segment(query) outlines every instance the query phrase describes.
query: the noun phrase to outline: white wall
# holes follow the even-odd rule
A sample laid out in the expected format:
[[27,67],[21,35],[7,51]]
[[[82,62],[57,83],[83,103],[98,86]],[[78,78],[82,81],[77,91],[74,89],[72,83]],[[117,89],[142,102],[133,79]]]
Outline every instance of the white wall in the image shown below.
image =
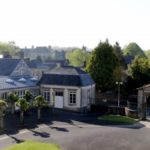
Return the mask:
[[91,101],[91,97],[93,100],[95,97],[95,84],[92,85],[88,86],[86,86],[81,88],[81,92],[82,98],[81,96],[82,100],[81,107],[85,107],[91,104],[92,103],[94,102]]
[[[68,109],[72,109],[73,110],[81,107],[81,89],[80,87],[70,86],[65,86],[49,85],[42,85],[40,86],[42,91],[42,88],[49,88],[50,94],[50,105],[53,105],[54,97],[55,94],[53,93],[56,91],[63,91],[64,95],[64,102],[63,104],[64,108]],[[69,102],[69,90],[76,90],[77,94],[76,92],[76,104],[74,105],[70,105]]]
[[[62,100],[64,100],[63,107],[64,109],[77,110],[81,108],[89,106],[89,105],[94,102],[91,102],[91,98],[95,98],[95,84],[92,85],[83,87],[68,86],[64,86],[50,85],[42,85],[40,86],[42,91],[42,87],[43,88],[49,89],[50,95],[50,105],[54,105],[54,101],[55,97],[54,98],[55,92],[56,91],[63,91],[64,95],[64,99]],[[76,92],[76,102],[75,106],[74,104],[69,104],[69,91],[71,90],[75,90]],[[88,90],[90,93],[89,98],[88,95]]]

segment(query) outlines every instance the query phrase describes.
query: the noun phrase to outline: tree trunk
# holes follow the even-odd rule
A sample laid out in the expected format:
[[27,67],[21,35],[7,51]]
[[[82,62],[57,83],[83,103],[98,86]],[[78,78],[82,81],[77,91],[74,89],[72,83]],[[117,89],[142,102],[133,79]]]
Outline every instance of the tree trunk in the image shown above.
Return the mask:
[[42,119],[41,118],[41,110],[42,109],[38,108],[38,120]]
[[3,117],[0,117],[0,128],[4,128],[4,122]]
[[24,124],[24,112],[22,110],[20,113],[20,123],[23,124]]
[[15,110],[15,104],[12,104],[11,113],[12,114],[14,114]]

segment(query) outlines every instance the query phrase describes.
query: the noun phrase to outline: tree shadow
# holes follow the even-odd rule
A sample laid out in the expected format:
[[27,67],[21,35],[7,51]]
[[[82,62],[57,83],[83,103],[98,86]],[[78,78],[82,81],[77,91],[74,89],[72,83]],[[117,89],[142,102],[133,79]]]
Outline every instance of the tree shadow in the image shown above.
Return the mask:
[[68,132],[70,131],[65,128],[57,127],[49,127],[52,129],[56,129],[57,131]]
[[7,135],[12,139],[13,139],[15,143],[21,143],[25,141],[21,139],[19,139],[11,135]]
[[31,133],[32,131],[34,136],[39,136],[43,138],[49,138],[50,136],[50,134],[46,132],[39,132],[32,129],[30,129]]

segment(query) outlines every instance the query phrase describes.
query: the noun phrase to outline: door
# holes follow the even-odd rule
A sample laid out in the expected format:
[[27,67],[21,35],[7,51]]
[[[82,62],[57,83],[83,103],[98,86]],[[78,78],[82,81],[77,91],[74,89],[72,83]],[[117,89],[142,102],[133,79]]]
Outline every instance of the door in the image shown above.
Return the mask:
[[55,94],[55,102],[54,105],[55,103],[54,107],[57,108],[63,108],[63,91],[56,91]]

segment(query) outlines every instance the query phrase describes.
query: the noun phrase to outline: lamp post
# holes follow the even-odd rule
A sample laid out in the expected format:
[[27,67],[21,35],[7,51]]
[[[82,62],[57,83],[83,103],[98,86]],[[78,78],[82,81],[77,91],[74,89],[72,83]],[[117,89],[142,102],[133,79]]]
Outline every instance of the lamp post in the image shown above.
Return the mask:
[[118,107],[120,107],[120,85],[124,84],[123,83],[123,82],[118,81],[117,80],[116,85],[118,85]]

